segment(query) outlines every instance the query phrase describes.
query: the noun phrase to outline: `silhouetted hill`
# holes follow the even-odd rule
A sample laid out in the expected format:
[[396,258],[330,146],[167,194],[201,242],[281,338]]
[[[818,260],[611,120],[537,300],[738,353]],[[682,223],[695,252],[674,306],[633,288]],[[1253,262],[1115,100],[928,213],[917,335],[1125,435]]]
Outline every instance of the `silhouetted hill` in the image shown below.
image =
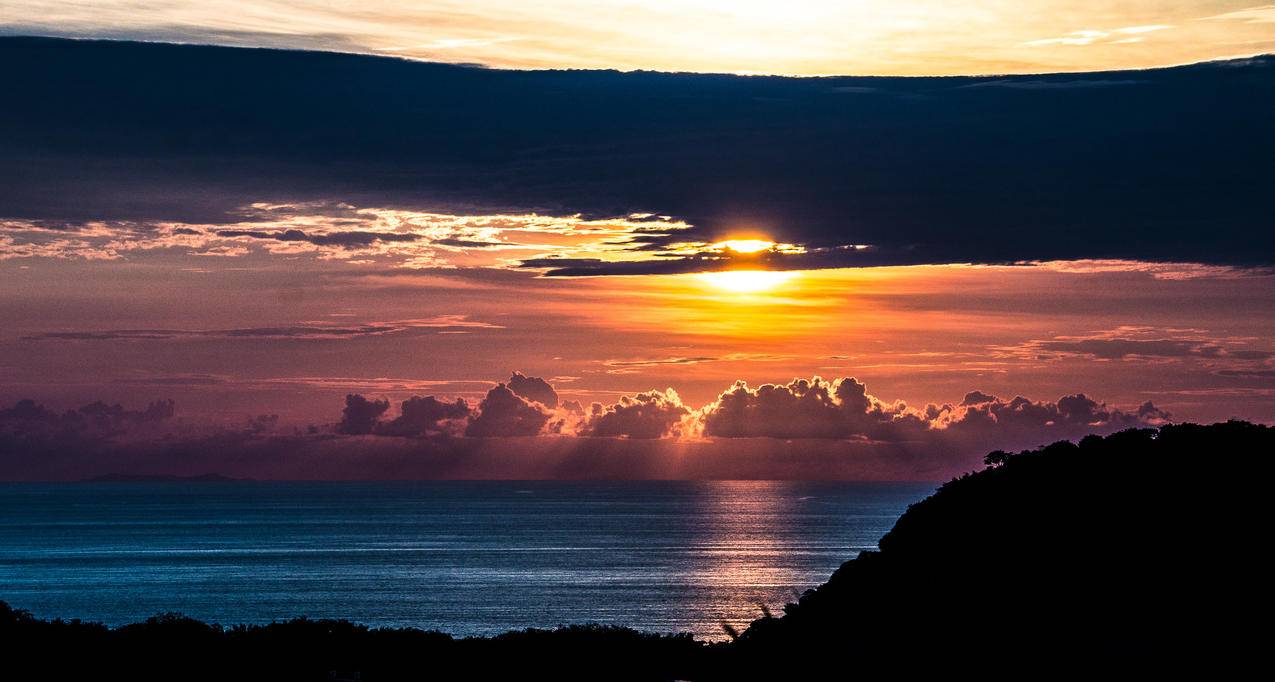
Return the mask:
[[324,680],[334,671],[360,671],[363,680],[451,678],[666,679],[839,678],[870,675],[969,674],[1039,678],[1066,673],[1090,675],[1194,671],[1215,678],[1262,663],[1268,645],[1264,622],[1271,605],[1266,545],[1271,535],[1267,502],[1275,429],[1242,422],[1209,425],[1172,425],[1062,443],[1016,454],[991,453],[986,469],[951,481],[907,511],[873,551],[844,564],[825,585],[808,592],[781,617],[759,619],[731,644],[706,645],[686,636],[659,636],[618,628],[583,626],[465,639],[416,630],[374,630],[342,621],[297,620],[269,625],[222,628],[171,615],[115,629],[95,624],[40,620],[0,603],[0,639],[8,648],[7,673],[37,670],[41,679],[112,677],[125,670],[126,678]]
[[1173,425],[1061,443],[1017,454],[991,453],[986,470],[956,479],[907,511],[880,543],[880,551],[865,553],[843,565],[827,583],[786,608],[786,616],[757,621],[737,641],[736,671],[756,671],[777,665],[787,670],[856,662],[895,671],[971,668],[1029,675],[1066,670],[1206,665],[1218,672],[1243,660],[1257,660],[1265,649],[1250,618],[1264,618],[1271,601],[1265,546],[1272,533],[1268,500],[1275,429],[1241,422],[1210,425]]

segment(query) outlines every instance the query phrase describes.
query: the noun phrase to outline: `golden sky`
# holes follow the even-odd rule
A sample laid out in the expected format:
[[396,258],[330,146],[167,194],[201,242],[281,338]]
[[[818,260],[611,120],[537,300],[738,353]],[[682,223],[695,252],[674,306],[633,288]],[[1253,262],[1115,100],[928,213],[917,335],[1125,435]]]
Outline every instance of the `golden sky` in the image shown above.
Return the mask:
[[291,0],[91,0],[7,0],[0,12],[0,32],[334,50],[513,68],[602,68],[809,75],[845,74],[886,75],[1020,73],[1140,68],[1275,52],[1275,5],[1253,5],[1252,0],[1184,2],[1137,0],[1116,3],[1087,0],[975,0],[957,3],[935,0],[786,1],[718,0],[551,0],[531,3],[514,0],[373,0],[320,2]]
[[[186,414],[241,415],[270,411],[296,422],[335,417],[347,391],[402,400],[423,393],[476,401],[514,369],[548,380],[565,399],[608,404],[626,395],[671,388],[691,407],[705,406],[736,381],[784,383],[796,377],[856,377],[881,399],[917,405],[959,401],[968,391],[1051,400],[1079,390],[1128,409],[1150,400],[1182,419],[1275,418],[1275,393],[1269,386],[1275,324],[1268,313],[1275,304],[1270,271],[1199,265],[1124,261],[1072,261],[1013,266],[926,266],[723,272],[601,277],[546,277],[544,269],[520,267],[522,259],[590,256],[621,262],[663,256],[623,249],[625,237],[681,229],[678,221],[550,217],[531,214],[459,215],[323,204],[256,205],[232,225],[91,223],[71,231],[10,219],[0,240],[0,307],[12,322],[0,338],[0,355],[21,360],[0,365],[6,398],[33,397],[68,405],[88,394],[132,404],[144,398],[175,397]],[[801,248],[762,242],[697,245],[705,251]]]
[[[1275,420],[1275,290],[1263,192],[1269,184],[1268,59],[1137,75],[905,80],[881,89],[859,81],[507,73],[376,60],[10,39],[20,97],[3,121],[10,135],[0,220],[0,433],[17,434],[32,446],[0,476],[71,478],[121,469],[104,452],[170,461],[167,448],[212,456],[183,460],[189,472],[221,471],[226,437],[257,454],[242,476],[310,477],[309,463],[373,448],[381,459],[336,459],[339,476],[536,478],[541,476],[942,478],[966,470],[988,451],[1172,421]],[[1274,51],[1275,8],[1232,3],[925,2],[755,3],[26,2],[9,0],[0,11],[0,33],[319,49],[520,68],[573,67],[801,74],[953,74],[1145,67]],[[61,468],[56,458],[67,434],[78,434],[80,464]],[[301,71],[256,71],[277,61],[314,65]],[[275,470],[273,452],[300,454]]]

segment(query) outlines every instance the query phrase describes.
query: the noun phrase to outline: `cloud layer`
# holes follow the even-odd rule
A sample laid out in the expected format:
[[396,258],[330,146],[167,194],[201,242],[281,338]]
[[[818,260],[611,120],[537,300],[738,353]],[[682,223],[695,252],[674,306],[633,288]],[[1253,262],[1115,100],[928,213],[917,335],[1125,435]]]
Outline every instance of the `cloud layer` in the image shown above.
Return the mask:
[[[914,406],[877,399],[854,377],[827,381],[817,377],[751,387],[741,380],[699,409],[684,404],[675,390],[654,390],[586,406],[562,400],[545,380],[515,372],[507,382],[494,385],[477,405],[435,396],[414,396],[400,403],[395,415],[389,400],[349,393],[336,424],[280,433],[275,416],[261,416],[238,428],[200,427],[172,421],[173,403],[160,401],[139,412],[95,403],[59,415],[28,400],[0,412],[0,478],[69,478],[110,471],[180,472],[199,467],[236,475],[312,476],[316,470],[340,477],[679,477],[933,478],[961,472],[989,449],[1023,447],[1086,435],[1166,423],[1171,416],[1149,402],[1131,409],[1114,408],[1080,393],[1038,402],[1020,396],[1008,400],[973,390],[959,402]],[[360,472],[357,460],[342,457],[339,475],[313,457],[334,448],[365,453],[367,470]],[[598,459],[617,451],[624,455],[616,460]],[[706,459],[688,461],[691,452]]]
[[[66,228],[36,235],[28,222],[0,233],[0,258],[118,258],[145,243],[205,245],[203,257],[308,253],[348,260],[389,257],[411,267],[443,267],[496,258],[562,276],[701,271],[748,264],[774,268],[1114,259],[1252,266],[1275,264],[1265,190],[1273,181],[1269,157],[1275,141],[1266,113],[1275,105],[1275,69],[1270,58],[1141,71],[984,78],[750,78],[708,75],[553,71],[507,72],[353,56],[162,45],[0,38],[0,47],[15,78],[0,135],[13,142],[0,149],[0,217],[55,226],[93,225],[122,236],[113,240]],[[791,249],[745,257],[705,248],[742,230],[760,232]],[[1038,40],[1157,40],[1166,24],[1137,23],[1074,36],[1040,36]],[[268,208],[335,201],[376,208],[377,217],[333,209],[320,219]],[[581,228],[619,217],[614,238],[567,244],[561,225]],[[500,216],[522,220],[520,239],[500,234]],[[558,225],[533,239],[535,220]],[[1233,29],[1237,20],[1193,23]],[[411,212],[438,218],[417,225]]]

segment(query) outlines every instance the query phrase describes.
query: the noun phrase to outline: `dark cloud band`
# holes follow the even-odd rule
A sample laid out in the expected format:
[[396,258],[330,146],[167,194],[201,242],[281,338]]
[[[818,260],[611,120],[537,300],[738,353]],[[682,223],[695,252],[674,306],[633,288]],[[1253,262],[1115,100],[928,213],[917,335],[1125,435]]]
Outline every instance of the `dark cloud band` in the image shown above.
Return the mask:
[[[506,209],[598,217],[658,212],[694,225],[678,238],[710,243],[743,228],[806,247],[810,254],[775,257],[774,267],[824,267],[924,263],[990,263],[1097,258],[1258,266],[1275,264],[1268,197],[1275,151],[1275,61],[1269,58],[1133,72],[986,78],[749,78],[715,75],[546,71],[510,72],[347,55],[130,43],[0,38],[10,94],[0,125],[0,205],[10,217],[59,223],[89,220],[174,220],[203,224],[238,222],[237,208],[255,200],[347,200],[363,205]],[[527,261],[556,275],[642,274],[726,267],[706,255],[631,263]],[[354,231],[321,234],[240,231],[244,239],[295,241],[345,248],[416,237]],[[635,251],[659,249],[665,237],[652,235],[632,243]]]

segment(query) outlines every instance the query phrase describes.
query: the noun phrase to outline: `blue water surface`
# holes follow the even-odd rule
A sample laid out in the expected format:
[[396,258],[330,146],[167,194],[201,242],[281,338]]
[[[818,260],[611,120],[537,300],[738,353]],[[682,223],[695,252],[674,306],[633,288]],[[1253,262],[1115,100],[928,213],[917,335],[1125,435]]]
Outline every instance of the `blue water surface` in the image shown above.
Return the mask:
[[0,599],[44,617],[77,618],[120,624],[174,611],[224,625],[300,617],[348,619],[376,626],[413,626],[464,635],[494,634],[512,629],[592,622],[721,639],[723,621],[740,627],[759,615],[761,603],[775,610],[825,579],[843,562],[872,547],[905,509],[934,489],[928,484],[763,482],[219,482],[0,484]]

